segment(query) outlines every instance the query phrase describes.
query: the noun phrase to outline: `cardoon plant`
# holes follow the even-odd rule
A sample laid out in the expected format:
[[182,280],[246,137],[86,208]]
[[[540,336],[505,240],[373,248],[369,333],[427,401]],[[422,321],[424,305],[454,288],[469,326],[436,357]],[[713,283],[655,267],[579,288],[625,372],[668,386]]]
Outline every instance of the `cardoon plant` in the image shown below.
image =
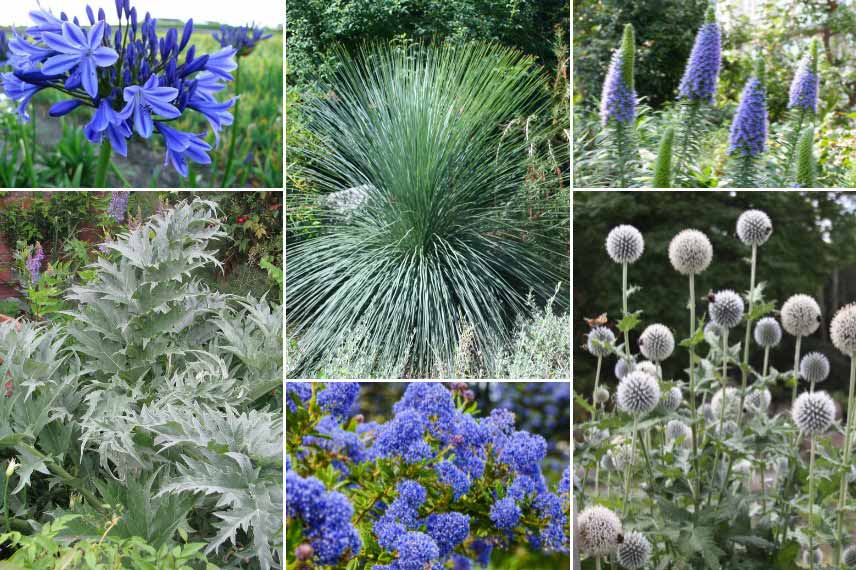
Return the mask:
[[634,83],[635,34],[632,24],[625,25],[620,48],[614,52],[603,86],[600,115],[602,125],[606,130],[615,155],[614,166],[618,187],[626,187],[630,185],[637,158],[635,137],[636,95]]
[[324,208],[325,227],[318,236],[289,246],[288,312],[303,353],[294,373],[303,375],[324,365],[354,330],[362,330],[361,348],[379,376],[428,375],[439,369],[451,369],[461,330],[472,327],[475,348],[488,362],[497,359],[496,349],[510,334],[515,318],[526,314],[529,291],[536,301],[551,298],[561,277],[545,258],[551,242],[532,242],[538,234],[548,238],[543,222],[533,221],[527,232],[520,232],[521,220],[529,218],[517,197],[527,169],[524,133],[502,132],[514,117],[539,111],[542,80],[529,59],[512,50],[478,43],[464,45],[414,46],[410,48],[368,47],[354,55],[341,54],[342,67],[334,82],[335,98],[321,97],[306,102],[309,128],[318,144],[303,149],[313,167],[307,174],[321,194],[309,198],[327,205],[330,193],[361,191],[360,199],[346,211],[332,207]]
[[705,113],[713,104],[717,87],[721,63],[721,32],[716,20],[715,9],[711,5],[705,15],[705,20],[698,32],[680,84],[678,98],[681,103],[678,127],[678,140],[675,159],[675,173],[682,177],[686,175],[688,161],[699,152],[699,140],[706,129],[707,123]]
[[[263,29],[256,27],[252,25],[235,27],[223,25],[219,33],[215,32],[212,37],[225,49],[232,47],[237,50],[236,58],[239,63],[241,58],[249,56],[253,53],[260,42],[271,38],[273,34],[265,34]],[[225,187],[233,163],[239,124],[240,94],[240,65],[237,66],[234,78],[234,92],[236,101],[227,160],[220,186]]]
[[766,96],[764,81],[764,67],[763,62],[759,61],[755,72],[746,83],[736,112],[731,127],[728,153],[734,162],[733,175],[735,187],[755,187],[758,183],[758,157],[766,150],[767,130],[767,119]]
[[188,21],[180,35],[176,29],[169,29],[163,37],[158,36],[157,21],[147,13],[142,21],[128,0],[116,0],[116,11],[119,23],[115,28],[108,24],[103,8],[96,14],[90,6],[85,7],[88,26],[62,13],[59,18],[43,10],[31,11],[32,25],[23,36],[14,31],[9,46],[13,71],[2,74],[3,88],[7,95],[19,103],[18,111],[23,120],[28,120],[26,109],[33,96],[44,89],[54,89],[69,97],[50,108],[50,116],[59,117],[81,108],[88,108],[90,120],[84,130],[88,141],[101,144],[94,187],[104,187],[112,151],[127,156],[127,141],[136,133],[145,140],[157,133],[166,145],[166,165],[171,163],[181,176],[188,176],[188,161],[203,164],[211,163],[208,153],[212,148],[203,134],[181,130],[176,124],[181,118],[195,114],[205,117],[215,134],[232,123],[231,109],[235,99],[219,102],[215,96],[234,77],[236,48],[228,47],[211,54],[199,54],[190,42],[193,32],[193,20]]

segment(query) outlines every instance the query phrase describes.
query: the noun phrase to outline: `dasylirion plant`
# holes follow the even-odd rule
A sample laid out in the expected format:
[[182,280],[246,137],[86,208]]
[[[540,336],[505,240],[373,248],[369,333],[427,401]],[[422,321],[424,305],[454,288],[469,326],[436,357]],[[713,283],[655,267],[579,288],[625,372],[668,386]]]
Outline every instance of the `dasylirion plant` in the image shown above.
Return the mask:
[[[774,221],[764,211],[747,210],[736,220],[736,234],[745,249],[749,275],[722,284],[703,282],[706,297],[697,288],[716,256],[710,239],[698,229],[678,231],[667,249],[672,269],[689,279],[688,324],[659,323],[641,310],[631,310],[626,297],[638,288],[627,281],[628,264],[645,262],[645,240],[641,232],[629,225],[616,226],[606,237],[606,254],[622,268],[622,314],[615,323],[599,319],[587,336],[586,349],[597,362],[592,394],[576,394],[575,401],[590,413],[589,420],[577,424],[580,437],[575,449],[575,505],[579,511],[576,547],[587,565],[623,568],[807,568],[842,570],[856,562],[852,513],[852,456],[856,379],[856,305],[843,306],[831,320],[828,333],[835,347],[851,360],[848,400],[839,407],[828,392],[817,388],[831,377],[830,355],[816,351],[802,352],[803,340],[818,333],[824,322],[821,306],[813,296],[798,292],[781,304],[765,298],[765,275],[757,275],[757,261],[774,232]],[[770,365],[770,354],[780,346],[784,333],[794,338],[793,368],[781,371]],[[688,361],[676,378],[664,375],[662,361],[682,356]],[[616,387],[604,373],[604,362],[614,358]],[[749,359],[754,347],[763,350],[763,358]],[[785,396],[774,403],[771,392]]]
[[[636,38],[631,24],[626,24],[620,47],[614,53],[605,72],[600,104],[600,132],[593,136],[591,146],[580,155],[583,177],[593,177],[583,185],[622,187],[649,185],[656,188],[695,186],[702,175],[698,168],[699,158],[705,151],[718,106],[719,77],[722,67],[723,42],[722,29],[717,20],[715,3],[711,3],[698,30],[676,93],[675,112],[662,113],[662,129],[652,137],[659,142],[659,148],[640,148],[640,125],[650,120],[650,111],[643,101],[645,94],[635,92],[633,64],[637,43],[644,43],[645,38]],[[807,128],[817,128],[820,79],[818,68],[819,42],[813,38],[795,71],[788,90],[787,119],[773,129],[769,123],[767,107],[769,92],[782,90],[782,85],[767,85],[764,60],[756,55],[748,54],[755,62],[740,94],[732,94],[738,101],[731,118],[726,161],[719,184],[728,187],[762,187],[766,186],[813,187],[817,182],[817,165],[813,158],[814,131]]]
[[[96,567],[173,568],[205,567],[274,569],[282,567],[283,495],[282,307],[252,296],[215,293],[199,280],[199,268],[218,268],[217,243],[226,238],[215,203],[197,200],[177,204],[115,236],[89,269],[91,280],[76,283],[65,292],[68,318],[36,322],[24,320],[0,323],[0,500],[0,554],[14,568]],[[124,198],[117,194],[111,209],[119,216]]]
[[570,543],[570,467],[566,460],[564,470],[549,476],[541,467],[549,446],[544,437],[515,428],[515,414],[501,407],[481,416],[467,384],[410,383],[393,407],[393,414],[384,422],[371,421],[359,413],[360,384],[351,382],[307,383],[286,383],[287,454],[286,473],[287,563],[289,568],[337,568],[379,570],[465,569],[488,566],[493,551],[523,547],[543,552],[547,564],[568,564]]
[[212,54],[200,54],[191,42],[194,29],[193,20],[188,21],[181,33],[172,27],[159,36],[158,21],[147,12],[143,15],[126,0],[115,0],[117,26],[108,25],[106,12],[86,6],[84,23],[63,13],[58,17],[45,10],[35,10],[30,13],[32,24],[23,34],[13,29],[9,45],[11,71],[2,74],[3,92],[18,103],[18,112],[22,120],[29,121],[27,108],[32,98],[43,89],[59,91],[68,97],[51,107],[50,116],[61,117],[79,109],[88,111],[90,120],[83,129],[89,142],[101,145],[94,186],[104,187],[112,152],[127,156],[128,142],[135,134],[144,140],[159,135],[166,148],[165,164],[171,164],[181,176],[188,176],[189,163],[210,164],[212,147],[203,133],[190,132],[179,127],[179,121],[191,113],[204,117],[219,142],[219,132],[234,122],[230,110],[236,99],[219,101],[216,96],[235,77],[237,48],[228,45]]

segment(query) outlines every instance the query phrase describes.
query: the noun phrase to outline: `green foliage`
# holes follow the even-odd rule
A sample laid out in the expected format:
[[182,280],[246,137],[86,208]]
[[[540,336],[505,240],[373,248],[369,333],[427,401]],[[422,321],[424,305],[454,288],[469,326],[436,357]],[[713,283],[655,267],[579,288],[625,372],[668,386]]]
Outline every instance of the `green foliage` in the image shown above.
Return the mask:
[[815,159],[813,150],[814,138],[814,132],[811,127],[807,127],[801,134],[797,148],[796,186],[802,188],[813,188],[816,184],[816,174]]
[[290,317],[305,356],[296,366],[298,375],[320,370],[353,330],[364,330],[363,348],[367,358],[375,362],[379,375],[387,375],[404,356],[409,374],[427,374],[438,364],[450,366],[462,326],[473,326],[477,345],[493,360],[492,347],[502,345],[516,316],[526,310],[526,296],[531,289],[537,300],[545,301],[560,278],[545,262],[548,240],[548,218],[533,218],[520,200],[520,184],[527,176],[527,143],[525,132],[511,127],[514,118],[543,110],[542,78],[529,59],[518,52],[485,44],[445,44],[441,47],[370,47],[354,59],[342,54],[343,68],[336,82],[336,98],[318,98],[307,103],[307,115],[317,144],[303,150],[314,164],[310,174],[318,195],[314,198],[325,207],[325,231],[317,237],[291,244],[287,290]]
[[654,173],[652,186],[656,188],[667,188],[671,187],[671,176],[674,135],[674,129],[671,127],[667,127],[661,140],[654,169]]
[[71,514],[88,517],[68,523],[70,537],[86,546],[106,535],[128,539],[127,545],[144,542],[140,555],[186,557],[174,567],[184,567],[203,549],[213,563],[238,567],[278,568],[280,564],[282,401],[282,308],[263,299],[211,292],[195,275],[199,271],[221,264],[214,244],[224,236],[213,202],[181,203],[117,237],[109,246],[113,253],[97,259],[89,282],[73,284],[65,296],[74,306],[65,313],[69,320],[0,325],[0,376],[8,378],[7,397],[0,398],[0,460],[14,458],[22,465],[14,474],[9,504],[13,528],[24,531],[31,520],[39,524]]
[[0,198],[8,197],[0,211],[0,226],[8,244],[20,242],[31,245],[37,241],[41,242],[47,247],[50,242],[54,244],[53,250],[58,251],[56,244],[60,241],[76,235],[85,220],[92,219],[96,210],[103,211],[109,198],[98,194],[86,192],[58,192],[47,196],[35,195],[14,200],[8,200],[9,192],[2,192]]

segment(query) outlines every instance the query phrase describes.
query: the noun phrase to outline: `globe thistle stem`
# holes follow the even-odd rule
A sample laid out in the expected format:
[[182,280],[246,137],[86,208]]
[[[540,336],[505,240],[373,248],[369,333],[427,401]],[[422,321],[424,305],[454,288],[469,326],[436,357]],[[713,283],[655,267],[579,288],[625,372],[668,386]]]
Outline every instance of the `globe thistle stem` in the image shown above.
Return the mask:
[[793,379],[794,383],[792,389],[792,394],[791,407],[792,407],[797,395],[797,389],[799,378],[799,363],[800,357],[801,343],[802,335],[796,337],[795,349],[794,362],[793,375]]
[[592,402],[594,407],[593,420],[597,419],[598,402],[595,399],[595,394],[597,393],[599,386],[599,379],[601,372],[603,355],[598,355],[594,387],[592,394]]
[[[809,509],[808,513],[809,525],[809,552],[813,554],[814,550],[814,545],[815,527],[813,515],[813,506],[815,498],[815,481],[814,477],[815,461],[815,453],[816,437],[813,433],[810,438],[810,455],[809,478]],[[814,562],[815,558],[812,554],[810,557],[810,569],[814,570],[815,565]]]
[[766,377],[768,373],[769,359],[770,348],[771,347],[767,346],[764,351],[764,355],[763,366],[762,376]]
[[850,377],[846,428],[843,449],[843,454],[840,477],[840,483],[839,498],[837,508],[836,539],[837,546],[835,550],[834,562],[837,567],[841,558],[843,547],[843,516],[848,487],[847,476],[849,470],[851,447],[852,445],[851,434],[854,422],[852,416],[854,404],[854,388],[856,388],[856,357],[851,355]]
[[742,378],[741,385],[740,404],[739,404],[737,420],[738,426],[741,422],[742,418],[743,407],[745,399],[747,382],[749,361],[749,351],[751,343],[752,319],[753,302],[754,298],[753,293],[755,288],[757,256],[757,245],[752,244],[750,283],[748,306],[748,310],[746,314],[746,329],[744,341],[743,359],[741,365],[741,374]]
[[[723,401],[720,407],[719,429],[718,427],[719,438],[723,436],[724,430],[724,425],[725,411],[727,407],[727,397],[726,393],[727,381],[727,366],[728,344],[728,335],[729,329],[723,327],[722,338],[722,364],[721,381]],[[714,469],[718,469],[720,457],[720,450],[718,446],[716,451],[713,465]],[[708,497],[708,504],[712,503],[713,492]],[[723,483],[723,488],[727,482],[727,477]]]
[[[622,303],[623,317],[628,316],[628,263],[622,263]],[[628,366],[631,362],[629,338],[629,331],[624,330],[624,344],[626,359]]]
[[[690,378],[690,383],[689,387],[692,419],[691,425],[693,452],[693,459],[696,477],[696,486],[693,491],[694,497],[694,503],[697,511],[698,503],[701,493],[701,472],[699,463],[698,442],[697,432],[698,430],[698,413],[696,399],[695,368],[695,346],[691,343],[689,348],[690,354],[690,364],[689,368]],[[689,303],[688,301],[690,316],[690,339],[694,338],[696,332],[695,309],[695,294],[694,273],[689,273]]]
[[624,492],[622,518],[627,517],[629,506],[629,500],[631,476],[635,462],[636,446],[639,414],[634,414],[631,442],[631,447],[629,463],[628,467],[625,472]]

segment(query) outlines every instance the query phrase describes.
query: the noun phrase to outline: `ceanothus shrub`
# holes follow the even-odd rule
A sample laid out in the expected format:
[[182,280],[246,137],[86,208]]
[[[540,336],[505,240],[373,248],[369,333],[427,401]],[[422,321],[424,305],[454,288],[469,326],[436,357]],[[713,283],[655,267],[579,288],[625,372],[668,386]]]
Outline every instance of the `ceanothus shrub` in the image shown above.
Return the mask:
[[393,416],[383,423],[367,421],[355,408],[360,389],[359,383],[287,383],[286,388],[287,422],[286,500],[288,568],[339,568],[381,570],[469,569],[474,564],[488,565],[493,550],[520,545],[547,552],[569,552],[570,470],[566,467],[557,488],[552,488],[541,468],[549,447],[543,436],[515,429],[515,414],[499,407],[483,418],[464,383],[453,383],[451,390],[439,383],[411,383],[395,406]]

